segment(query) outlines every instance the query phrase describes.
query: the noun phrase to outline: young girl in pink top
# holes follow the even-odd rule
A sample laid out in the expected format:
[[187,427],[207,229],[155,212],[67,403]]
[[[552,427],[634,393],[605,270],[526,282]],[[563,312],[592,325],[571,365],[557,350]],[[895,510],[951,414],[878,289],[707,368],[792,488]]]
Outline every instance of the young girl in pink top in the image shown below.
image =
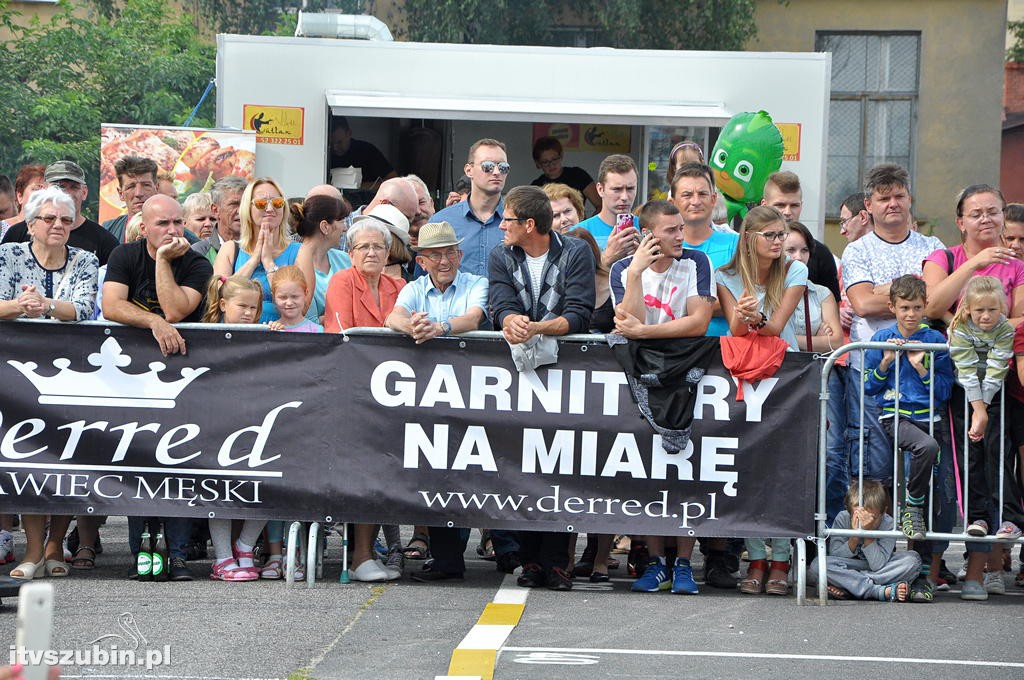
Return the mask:
[[[215,554],[211,575],[211,579],[227,581],[254,581],[260,578],[254,563],[253,547],[265,525],[265,520],[244,519],[238,539],[232,542],[231,537],[232,519],[209,519],[209,528]],[[259,322],[262,305],[262,287],[259,282],[246,276],[235,275],[230,277],[214,276],[207,291],[207,308],[203,321],[209,323],[251,324]]]

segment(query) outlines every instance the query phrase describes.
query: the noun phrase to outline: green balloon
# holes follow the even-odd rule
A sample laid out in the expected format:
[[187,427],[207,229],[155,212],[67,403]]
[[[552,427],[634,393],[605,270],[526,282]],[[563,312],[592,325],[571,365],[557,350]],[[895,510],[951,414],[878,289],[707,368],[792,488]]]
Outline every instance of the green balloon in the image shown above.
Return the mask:
[[718,189],[727,199],[730,220],[735,214],[745,215],[745,204],[760,202],[762,197],[764,185],[769,175],[779,170],[781,166],[783,153],[783,142],[781,134],[766,111],[761,110],[755,113],[746,112],[735,115],[723,128],[713,149],[709,162]]

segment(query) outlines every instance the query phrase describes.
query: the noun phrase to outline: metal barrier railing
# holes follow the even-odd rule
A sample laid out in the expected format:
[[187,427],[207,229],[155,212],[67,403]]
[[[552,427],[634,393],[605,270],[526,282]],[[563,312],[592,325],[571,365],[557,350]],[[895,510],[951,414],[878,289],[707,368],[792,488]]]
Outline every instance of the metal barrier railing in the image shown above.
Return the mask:
[[[818,469],[818,494],[816,515],[817,535],[811,538],[816,541],[819,554],[817,580],[819,605],[827,604],[826,556],[827,552],[827,539],[831,537],[882,538],[906,539],[899,527],[899,501],[897,492],[892,494],[892,516],[896,522],[894,529],[889,531],[854,529],[834,529],[827,526],[827,486],[829,377],[838,360],[845,355],[852,357],[859,351],[859,390],[860,410],[857,481],[863,483],[865,454],[865,395],[863,373],[865,351],[873,349],[899,352],[924,351],[930,354],[949,350],[948,344],[916,343],[900,345],[884,342],[857,342],[842,346],[828,356],[822,368],[820,387]],[[970,409],[965,396],[962,455],[964,472],[961,515],[964,520],[965,532],[959,533],[926,531],[925,541],[969,541],[973,543],[991,543],[1006,546],[1024,542],[1024,538],[1013,541],[991,535],[979,537],[966,534],[967,519],[970,515],[970,466],[968,461]],[[1005,390],[1001,389],[1003,396],[1000,400],[999,437],[997,527],[1003,520],[1006,442]],[[934,437],[935,417],[934,373],[935,361],[929,361],[929,434]],[[901,466],[900,450],[894,437],[892,437],[894,481]],[[804,566],[801,562],[798,574],[798,604],[804,604]],[[894,419],[900,419],[900,389],[895,391]],[[899,384],[901,360],[892,364],[895,384]],[[929,493],[928,517],[934,517],[935,493]]]

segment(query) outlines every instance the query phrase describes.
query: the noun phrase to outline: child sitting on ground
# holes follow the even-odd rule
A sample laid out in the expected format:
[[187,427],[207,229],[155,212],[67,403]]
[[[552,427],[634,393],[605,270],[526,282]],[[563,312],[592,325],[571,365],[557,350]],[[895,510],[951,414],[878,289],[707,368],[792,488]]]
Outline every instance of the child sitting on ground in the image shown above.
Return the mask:
[[[826,565],[827,588],[831,599],[874,599],[890,602],[906,602],[910,594],[910,582],[919,572],[922,558],[915,552],[895,553],[896,542],[895,538],[882,538],[830,537],[828,541]],[[889,531],[894,528],[894,519],[886,513],[888,498],[884,487],[877,481],[865,480],[861,486],[855,481],[846,495],[845,509],[836,516],[833,529],[855,529]],[[817,575],[818,556],[812,563],[809,573]]]

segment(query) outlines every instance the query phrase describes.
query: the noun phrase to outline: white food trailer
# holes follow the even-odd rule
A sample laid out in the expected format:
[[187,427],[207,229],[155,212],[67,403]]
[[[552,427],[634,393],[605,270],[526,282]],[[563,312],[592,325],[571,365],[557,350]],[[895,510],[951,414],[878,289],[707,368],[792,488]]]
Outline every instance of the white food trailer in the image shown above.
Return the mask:
[[290,196],[302,196],[309,186],[330,180],[328,140],[332,116],[345,116],[355,137],[373,143],[401,173],[417,172],[441,201],[461,174],[469,146],[478,138],[493,137],[507,143],[511,172],[506,187],[529,183],[540,174],[531,157],[533,139],[546,133],[561,137],[566,146],[564,166],[580,166],[596,177],[598,164],[608,152],[629,152],[641,169],[638,203],[664,190],[669,149],[678,140],[693,139],[710,148],[723,124],[736,113],[765,109],[780,126],[787,146],[783,167],[800,175],[804,192],[803,221],[820,236],[823,226],[830,71],[829,53],[708,52],[440,44],[320,38],[219,35],[217,39],[217,126],[257,130],[257,175],[275,177]]

